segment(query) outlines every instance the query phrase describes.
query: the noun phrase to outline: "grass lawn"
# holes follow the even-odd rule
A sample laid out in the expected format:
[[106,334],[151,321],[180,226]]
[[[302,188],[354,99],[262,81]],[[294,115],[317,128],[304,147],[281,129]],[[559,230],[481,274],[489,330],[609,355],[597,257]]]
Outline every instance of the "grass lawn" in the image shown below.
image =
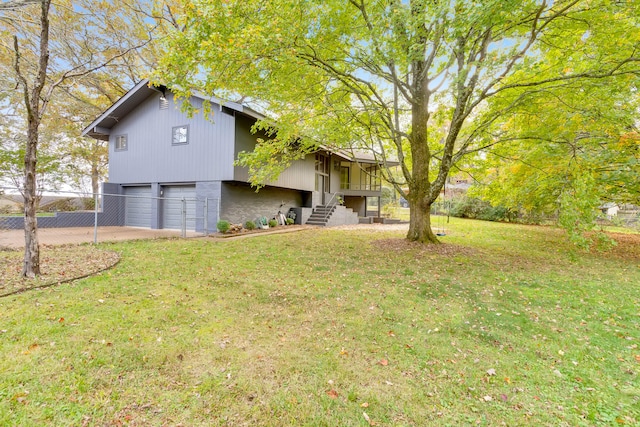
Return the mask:
[[0,299],[0,425],[130,425],[392,426],[529,425],[640,425],[640,245],[636,235],[617,235],[621,242],[611,253],[576,253],[556,229],[452,219],[443,247],[424,247],[404,243],[402,232],[326,229],[222,241],[209,239],[149,241],[100,245],[121,253],[121,261],[113,270],[73,283]]

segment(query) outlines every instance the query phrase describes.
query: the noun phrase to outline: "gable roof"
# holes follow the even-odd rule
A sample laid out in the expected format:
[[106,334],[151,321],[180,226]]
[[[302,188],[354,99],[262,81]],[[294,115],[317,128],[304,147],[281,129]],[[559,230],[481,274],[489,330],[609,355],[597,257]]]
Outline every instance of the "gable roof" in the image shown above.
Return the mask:
[[[151,85],[148,79],[143,79],[118,100],[83,130],[81,135],[100,140],[108,141],[111,129],[124,117],[152,95],[159,93],[163,94],[170,89],[163,85],[157,86]],[[361,163],[380,164],[380,159],[376,158],[375,154],[361,150],[333,149],[323,146],[319,147],[347,160]],[[199,92],[194,92],[192,96],[218,105],[226,107],[258,120],[265,119],[264,115],[244,105],[207,96]],[[392,167],[400,163],[388,159],[387,164]]]
[[[170,90],[165,86],[155,86],[150,84],[148,79],[143,79],[117,101],[83,130],[81,135],[90,137],[101,140],[108,140],[111,129],[124,117],[139,105],[152,95]],[[191,96],[223,106],[257,119],[263,119],[264,116],[248,107],[237,103],[226,101],[213,97],[208,97],[200,93],[195,93]]]
[[379,165],[384,163],[388,166],[391,167],[399,165],[399,162],[394,160],[388,159],[383,162],[379,155],[377,155],[373,152],[360,149],[333,149],[323,146],[320,147],[348,161],[354,161],[363,164],[377,164]]

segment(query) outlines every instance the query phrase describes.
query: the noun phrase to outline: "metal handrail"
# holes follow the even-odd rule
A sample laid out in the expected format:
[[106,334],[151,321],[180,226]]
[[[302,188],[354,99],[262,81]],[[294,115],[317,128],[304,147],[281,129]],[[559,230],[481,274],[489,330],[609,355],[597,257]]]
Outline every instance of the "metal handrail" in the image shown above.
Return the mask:
[[338,197],[340,197],[343,201],[344,199],[344,195],[345,194],[336,192],[337,193],[333,193],[332,197],[330,198],[329,202],[324,205],[325,208],[329,208],[330,206],[331,210],[326,211],[322,222],[326,222],[328,218],[331,214],[333,210],[333,209],[338,203]]

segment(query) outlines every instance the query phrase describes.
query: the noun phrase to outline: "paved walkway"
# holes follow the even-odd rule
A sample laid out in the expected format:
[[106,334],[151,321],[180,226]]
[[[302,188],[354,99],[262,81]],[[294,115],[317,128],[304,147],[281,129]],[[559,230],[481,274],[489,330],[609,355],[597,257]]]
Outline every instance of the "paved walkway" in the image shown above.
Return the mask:
[[[134,227],[98,227],[98,243],[105,242],[180,237],[180,230],[159,229],[158,230]],[[38,228],[38,237],[41,245],[59,246],[69,244],[92,243],[94,239],[94,227],[76,227],[74,228]],[[222,240],[254,237],[265,235],[286,233],[320,228],[316,226],[302,225],[293,225],[295,226],[278,227],[274,229],[236,234],[220,235],[216,233],[209,236],[218,240]],[[0,230],[0,248],[19,249],[24,248],[24,230]],[[392,224],[388,225],[378,224],[359,224],[361,225],[340,226],[327,228],[339,230],[362,229],[384,231],[408,230],[408,224]],[[187,237],[202,237],[203,233],[187,232]]]
[[[91,243],[94,241],[94,227],[77,227],[73,228],[38,228],[38,237],[41,245],[47,245],[56,246],[68,244]],[[143,228],[131,227],[98,227],[98,242],[117,241],[161,238],[174,237],[180,237],[180,230],[155,230]],[[24,247],[24,230],[0,230],[0,248],[20,249]],[[201,233],[187,232],[187,237],[195,237],[203,235]]]

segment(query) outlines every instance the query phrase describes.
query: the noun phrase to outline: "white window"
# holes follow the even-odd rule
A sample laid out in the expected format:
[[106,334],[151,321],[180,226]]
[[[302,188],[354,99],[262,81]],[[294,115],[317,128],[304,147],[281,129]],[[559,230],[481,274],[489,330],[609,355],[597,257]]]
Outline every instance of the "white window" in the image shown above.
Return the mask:
[[127,135],[117,135],[115,138],[115,150],[118,151],[122,151],[127,150],[128,146]]
[[188,142],[188,132],[189,128],[188,125],[181,125],[183,126],[172,127],[172,145],[187,144]]

